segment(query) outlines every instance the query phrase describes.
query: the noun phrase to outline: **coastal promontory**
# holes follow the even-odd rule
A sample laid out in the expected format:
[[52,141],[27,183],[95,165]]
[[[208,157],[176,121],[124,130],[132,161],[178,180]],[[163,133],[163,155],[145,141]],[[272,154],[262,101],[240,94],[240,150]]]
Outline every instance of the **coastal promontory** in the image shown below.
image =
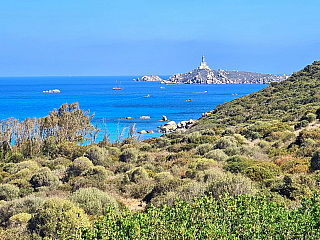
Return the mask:
[[163,80],[157,76],[145,76],[141,78],[141,81],[163,81],[160,83],[169,84],[268,84],[272,82],[280,82],[287,79],[290,75],[279,75],[259,73],[252,72],[238,71],[231,71],[219,69],[218,70],[214,70],[209,67],[205,61],[205,57],[202,55],[202,60],[199,67],[189,72],[185,73],[179,73],[172,76],[167,80]]

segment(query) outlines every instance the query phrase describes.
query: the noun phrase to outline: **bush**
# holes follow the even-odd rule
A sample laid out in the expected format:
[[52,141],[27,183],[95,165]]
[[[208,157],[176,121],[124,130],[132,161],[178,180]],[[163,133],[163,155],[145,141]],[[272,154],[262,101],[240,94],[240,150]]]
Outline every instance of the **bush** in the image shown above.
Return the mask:
[[118,210],[118,205],[116,200],[107,193],[100,190],[96,188],[83,188],[76,191],[69,196],[68,199],[79,207],[83,209],[87,214],[92,215],[106,215],[107,211],[107,207],[110,205],[116,210]]
[[108,176],[113,175],[113,173],[109,171],[109,172],[102,166],[93,166],[95,167],[90,167],[88,170],[84,171],[81,175],[86,178],[91,180],[94,181],[102,182],[106,180]]
[[64,157],[71,160],[75,160],[77,158],[82,157],[85,152],[87,147],[85,146],[79,146],[78,143],[74,142],[70,142],[69,141],[65,142],[58,144],[56,149],[52,152],[50,152],[52,158],[56,158],[60,156],[60,157]]
[[168,180],[172,180],[173,178],[172,174],[169,172],[160,172],[162,173],[157,173],[154,178],[157,182],[167,181]]
[[147,143],[143,143],[140,147],[140,151],[150,151],[152,149],[151,145]]
[[253,166],[249,167],[243,171],[245,175],[249,178],[254,181],[262,181],[266,179],[268,179],[274,177],[272,173],[269,172],[266,168],[259,166]]
[[43,187],[45,187],[51,190],[52,190],[58,187],[59,183],[59,181],[58,177],[54,176],[50,169],[46,167],[44,167],[37,171],[31,178],[30,182],[33,188],[38,191]]
[[193,168],[199,171],[203,171],[216,166],[217,164],[217,162],[216,161],[212,159],[200,158],[193,162],[190,166],[190,168]]
[[316,120],[317,116],[317,115],[313,113],[310,113],[306,114],[307,115],[303,118],[306,120],[310,123]]
[[253,165],[253,161],[237,155],[236,155],[232,157],[231,156],[228,160],[227,158],[227,165],[224,166],[224,169],[232,173],[240,173],[244,171],[244,170],[252,165]]
[[73,163],[71,164],[70,165],[67,171],[67,174],[69,178],[78,176],[83,172],[91,167],[95,166],[93,164],[88,158],[84,157],[80,157],[76,159],[75,159]]
[[136,162],[138,158],[138,150],[134,148],[129,148],[125,149],[119,157],[119,160],[123,162],[130,163]]
[[10,216],[9,222],[9,226],[12,227],[26,226],[28,223],[28,222],[31,218],[31,214],[27,213],[20,213],[15,215],[14,214],[11,218]]
[[215,180],[207,187],[206,192],[207,195],[211,195],[215,198],[217,199],[221,196],[225,195],[226,193],[234,197],[241,194],[246,194],[253,195],[257,192],[251,180],[241,175],[225,174],[224,176],[219,178]]
[[98,165],[106,167],[110,166],[112,162],[112,160],[108,153],[108,152],[105,148],[101,148],[97,146],[94,146],[87,150],[84,156],[91,160],[94,165]]
[[125,173],[131,182],[139,183],[140,182],[148,179],[149,177],[149,176],[146,170],[142,167],[137,167],[132,169]]
[[116,147],[106,147],[107,150],[109,154],[115,157],[118,157],[121,153],[120,149]]
[[184,180],[180,179],[171,179],[173,180],[168,180],[159,182],[154,186],[151,192],[144,197],[143,201],[149,203],[153,198],[158,197],[162,195],[165,195],[170,192],[174,192],[176,191],[185,184],[189,182],[189,181]]
[[16,153],[12,154],[7,161],[8,162],[15,163],[19,163],[24,161],[24,156],[20,153]]
[[224,151],[220,149],[214,149],[216,150],[212,150],[205,154],[204,157],[209,159],[213,159],[217,161],[225,161],[228,157],[228,155],[224,153]]
[[0,200],[1,200],[9,201],[15,199],[19,197],[19,193],[20,191],[19,187],[16,186],[11,184],[2,184],[4,185],[0,185]]
[[154,159],[152,155],[149,153],[142,153],[144,154],[139,154],[138,157],[138,162],[148,162],[153,160]]
[[90,225],[89,221],[86,215],[83,210],[77,207],[72,203],[70,201],[57,198],[53,198],[46,201],[43,206],[36,210],[35,214],[30,220],[28,226],[29,230],[33,233],[37,233],[42,237],[46,237],[56,239],[58,238],[58,233],[60,232],[61,236],[59,234],[59,237],[67,237],[80,231],[80,227],[89,227]]
[[16,170],[19,171],[23,169],[27,169],[26,168],[30,170],[38,170],[39,168],[39,166],[37,162],[30,160],[26,161],[25,161],[17,164],[16,166]]
[[63,157],[59,157],[55,159],[51,161],[49,161],[53,163],[53,169],[57,168],[55,166],[61,165],[67,167],[72,163],[69,159]]
[[213,145],[208,143],[204,143],[204,144],[199,145],[196,149],[197,154],[202,155],[206,154],[207,153],[211,150],[213,150]]
[[40,198],[31,196],[25,198],[17,199],[3,203],[0,207],[0,225],[6,225],[8,222],[10,217],[17,214],[22,213],[27,213],[32,214],[43,204],[44,200]]
[[234,137],[230,136],[223,136],[225,137],[221,137],[217,142],[216,141],[215,148],[220,149],[224,149],[232,147],[233,148],[237,147],[237,141]]

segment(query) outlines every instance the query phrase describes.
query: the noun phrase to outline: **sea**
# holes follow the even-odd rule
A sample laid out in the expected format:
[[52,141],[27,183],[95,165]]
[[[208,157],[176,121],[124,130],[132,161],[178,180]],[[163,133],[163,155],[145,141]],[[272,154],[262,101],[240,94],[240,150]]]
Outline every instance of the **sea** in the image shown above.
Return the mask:
[[[38,118],[46,116],[54,109],[58,109],[62,104],[78,102],[82,110],[90,110],[90,114],[94,116],[92,120],[93,125],[97,124],[101,130],[96,141],[102,140],[104,131],[107,130],[111,142],[117,140],[122,129],[127,129],[122,137],[128,137],[128,128],[134,124],[138,132],[142,130],[153,130],[155,134],[137,134],[140,140],[161,135],[157,127],[165,123],[161,121],[164,114],[170,121],[180,122],[181,121],[200,118],[203,113],[212,110],[218,105],[257,91],[268,85],[262,84],[242,84],[200,85],[178,84],[166,85],[159,82],[150,82],[132,81],[142,76],[95,76],[91,77],[67,76],[63,77],[0,77],[0,120],[12,117],[22,120],[29,118]],[[44,93],[45,90],[59,89],[61,93]],[[113,90],[113,87],[120,87],[124,90]],[[141,116],[149,116],[149,119],[140,119]],[[169,76],[159,76],[166,80]],[[129,116],[133,119],[125,119]]]

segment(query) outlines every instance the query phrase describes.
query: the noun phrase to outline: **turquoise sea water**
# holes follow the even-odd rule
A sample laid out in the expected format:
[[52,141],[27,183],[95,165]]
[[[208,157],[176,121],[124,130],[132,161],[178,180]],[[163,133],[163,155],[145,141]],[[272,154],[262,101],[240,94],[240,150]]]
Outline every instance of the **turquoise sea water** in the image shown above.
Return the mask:
[[[169,120],[179,121],[200,118],[202,113],[214,109],[216,105],[221,104],[242,96],[260,90],[267,85],[164,85],[157,82],[135,82],[131,80],[139,76],[133,76],[113,77],[109,76],[107,77],[20,77],[0,78],[0,119],[5,119],[9,117],[13,117],[23,120],[28,117],[44,117],[55,108],[59,108],[64,103],[68,103],[79,102],[81,109],[88,110],[94,114],[93,125],[98,121],[102,128],[102,119],[105,119],[110,137],[114,141],[117,137],[117,126],[119,121],[120,130],[126,126],[128,127],[135,123],[138,130],[152,130],[156,132],[161,124],[162,115],[166,115]],[[49,89],[60,89],[61,93],[50,94],[41,92]],[[116,81],[121,83],[122,91],[117,91],[111,89],[117,86]],[[156,133],[154,134],[145,134],[143,138],[161,135]],[[150,116],[150,119],[139,119],[140,116]],[[124,119],[132,116],[131,120]],[[186,99],[193,99],[187,103]],[[99,138],[103,136],[100,133]]]

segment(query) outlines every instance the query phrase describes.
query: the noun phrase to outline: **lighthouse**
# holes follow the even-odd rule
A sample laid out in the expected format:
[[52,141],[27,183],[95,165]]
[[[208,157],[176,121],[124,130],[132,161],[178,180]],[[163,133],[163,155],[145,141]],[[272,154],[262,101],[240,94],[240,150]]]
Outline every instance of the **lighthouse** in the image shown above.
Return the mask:
[[210,69],[207,65],[205,61],[205,58],[203,54],[202,56],[202,60],[200,64],[199,69]]

